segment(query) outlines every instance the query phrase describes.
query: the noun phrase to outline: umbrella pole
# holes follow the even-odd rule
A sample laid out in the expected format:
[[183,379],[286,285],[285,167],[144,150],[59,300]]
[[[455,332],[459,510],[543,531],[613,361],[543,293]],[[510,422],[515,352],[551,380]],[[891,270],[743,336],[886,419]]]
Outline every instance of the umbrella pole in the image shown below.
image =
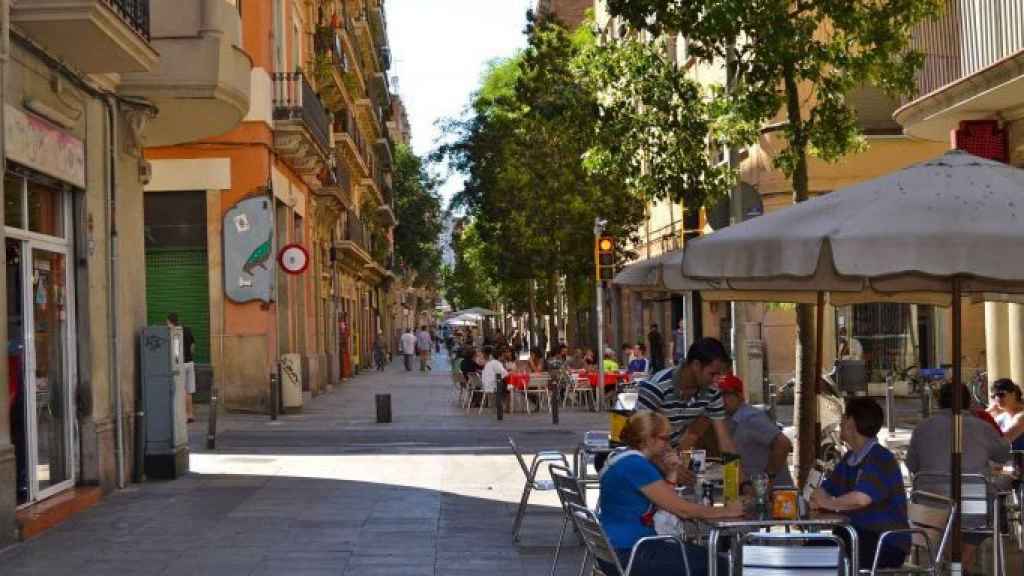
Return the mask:
[[[950,489],[951,499],[958,504],[961,502],[961,465],[963,422],[961,413],[962,397],[961,359],[962,355],[962,305],[961,282],[959,276],[952,279],[952,365],[953,396],[952,400],[953,430],[951,452],[951,485]],[[955,576],[962,574],[962,555],[961,514],[957,513],[955,517],[952,533],[952,545],[951,574]]]
[[821,447],[821,423],[819,417],[819,411],[817,398],[822,394],[821,383],[822,376],[824,369],[824,348],[823,344],[824,326],[824,315],[825,301],[824,292],[820,291],[817,294],[815,343],[815,369],[814,378],[815,402],[813,403],[814,433],[814,440],[815,453],[820,456],[819,452]]

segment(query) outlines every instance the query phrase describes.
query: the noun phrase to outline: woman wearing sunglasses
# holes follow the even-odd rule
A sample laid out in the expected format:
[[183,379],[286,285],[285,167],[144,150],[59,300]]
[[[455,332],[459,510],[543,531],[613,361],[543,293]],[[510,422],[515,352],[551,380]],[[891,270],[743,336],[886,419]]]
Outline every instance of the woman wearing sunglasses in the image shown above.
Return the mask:
[[[600,473],[600,522],[623,566],[627,566],[632,546],[642,538],[655,535],[653,517],[657,508],[684,518],[703,518],[734,517],[742,515],[742,504],[737,502],[717,508],[684,501],[675,491],[679,458],[670,445],[671,428],[668,419],[659,413],[644,411],[631,416],[620,433],[620,438],[627,446],[612,453]],[[631,574],[635,576],[651,576],[682,573],[683,560],[679,546],[667,542],[653,541],[644,544],[638,549]],[[686,557],[691,574],[705,574],[707,566],[707,549],[685,543]],[[602,571],[610,576],[616,574],[614,567],[601,562]]]
[[1009,379],[1004,378],[992,383],[992,404],[989,409],[1005,438],[1011,443],[1012,450],[1024,450],[1024,402],[1021,389]]

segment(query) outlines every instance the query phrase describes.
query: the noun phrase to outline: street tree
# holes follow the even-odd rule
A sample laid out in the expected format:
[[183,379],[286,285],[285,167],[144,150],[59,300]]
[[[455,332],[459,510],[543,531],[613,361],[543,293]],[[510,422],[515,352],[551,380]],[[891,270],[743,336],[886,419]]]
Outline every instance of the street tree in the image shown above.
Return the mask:
[[[699,61],[725,63],[731,90],[717,95],[727,114],[741,124],[751,124],[782,133],[785,143],[774,157],[774,163],[791,181],[794,202],[807,200],[809,192],[808,158],[810,154],[829,162],[864,147],[855,113],[846,96],[859,86],[872,85],[896,96],[912,93],[914,76],[924,58],[910,47],[912,27],[941,10],[942,0],[773,0],[765,2],[706,0],[606,0],[611,14],[625,19],[636,30],[646,30],[655,36],[678,35],[685,39],[690,56]],[[800,439],[815,438],[816,384],[813,356],[805,352],[813,349],[813,308],[806,305],[797,306],[799,381],[797,409]],[[801,480],[814,464],[818,442],[800,441],[798,458]]]
[[437,288],[440,282],[441,252],[438,240],[443,229],[443,211],[441,199],[437,191],[438,180],[430,175],[423,162],[407,145],[400,144],[395,147],[393,167],[393,191],[396,215],[398,224],[394,231],[395,256],[400,270],[415,273],[415,282],[418,287]]

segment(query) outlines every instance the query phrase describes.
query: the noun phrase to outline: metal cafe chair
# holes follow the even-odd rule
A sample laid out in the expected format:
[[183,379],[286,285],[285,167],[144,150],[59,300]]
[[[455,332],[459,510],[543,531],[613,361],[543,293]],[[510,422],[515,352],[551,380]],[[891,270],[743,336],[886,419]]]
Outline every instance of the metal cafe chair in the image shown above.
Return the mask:
[[[961,499],[958,505],[958,512],[961,517],[961,530],[963,534],[987,535],[993,538],[993,559],[994,565],[992,574],[996,576],[1005,575],[1005,562],[1000,523],[1001,509],[1001,498],[985,476],[978,474],[962,474]],[[922,472],[914,476],[913,485],[916,492],[924,484],[932,483],[949,486],[950,474]]]
[[[938,576],[944,573],[944,557],[951,534],[958,507],[954,501],[947,497],[923,491],[913,491],[908,502],[908,516],[910,528],[888,531],[881,534],[872,567],[861,569],[859,574],[874,576],[885,575]],[[897,568],[879,568],[877,564],[882,543],[888,539],[901,534],[911,535],[912,557],[913,561]],[[934,540],[938,540],[938,547],[933,546]]]
[[806,576],[838,576],[847,568],[843,542],[835,535],[823,533],[789,533],[783,534],[761,533],[750,533],[743,538],[740,551],[742,568],[741,573],[745,576],[779,576],[783,575]]
[[602,570],[599,563],[595,567],[594,574],[600,574],[604,576],[629,576],[632,571],[637,552],[645,544],[656,541],[661,541],[673,543],[679,546],[683,561],[680,571],[682,575],[687,576],[691,574],[684,545],[681,539],[675,536],[653,536],[641,538],[633,547],[627,564],[624,569],[618,557],[609,541],[595,514],[585,507],[569,503],[571,517],[587,548],[589,555],[598,560],[612,566],[617,570],[617,574],[607,574]]
[[554,481],[538,479],[537,474],[542,463],[561,463],[568,469],[569,465],[568,459],[562,452],[553,450],[543,450],[536,453],[528,466],[523,455],[513,437],[508,436],[509,442],[525,477],[525,483],[523,492],[517,512],[513,528],[514,541],[518,542],[523,521],[528,505],[529,497],[532,491],[550,491],[555,489]]
[[[528,401],[531,395],[537,397],[538,409],[542,409],[544,400],[546,399],[550,408],[551,397],[549,391],[551,376],[546,373],[530,373],[528,383],[524,391],[524,395]],[[527,400],[526,405],[526,413],[530,414],[530,404]]]
[[[582,507],[587,507],[580,482],[567,467],[555,464],[549,464],[549,471],[563,511],[563,521],[558,541],[556,545],[551,572],[551,576],[555,576],[561,549],[567,529],[571,522],[571,512],[568,504],[575,504]],[[586,565],[589,559],[589,551],[585,550],[580,567],[580,575],[584,573]]]
[[473,372],[467,376],[467,384],[466,382],[467,393],[465,399],[465,409],[468,414],[472,406],[472,401],[477,395],[481,395],[481,405],[483,402],[483,390],[482,383],[479,373]]

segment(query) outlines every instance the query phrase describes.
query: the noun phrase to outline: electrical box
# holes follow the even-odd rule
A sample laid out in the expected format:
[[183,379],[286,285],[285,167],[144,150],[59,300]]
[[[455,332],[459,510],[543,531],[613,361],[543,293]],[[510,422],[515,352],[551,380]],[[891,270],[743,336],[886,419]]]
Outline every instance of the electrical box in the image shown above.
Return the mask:
[[145,472],[149,478],[175,478],[185,473],[188,469],[189,458],[183,371],[182,367],[184,360],[182,328],[158,325],[144,328],[140,337],[141,398],[145,415],[144,420]]
[[281,356],[281,371],[282,403],[285,412],[300,412],[303,406],[303,366],[301,354],[289,353]]

